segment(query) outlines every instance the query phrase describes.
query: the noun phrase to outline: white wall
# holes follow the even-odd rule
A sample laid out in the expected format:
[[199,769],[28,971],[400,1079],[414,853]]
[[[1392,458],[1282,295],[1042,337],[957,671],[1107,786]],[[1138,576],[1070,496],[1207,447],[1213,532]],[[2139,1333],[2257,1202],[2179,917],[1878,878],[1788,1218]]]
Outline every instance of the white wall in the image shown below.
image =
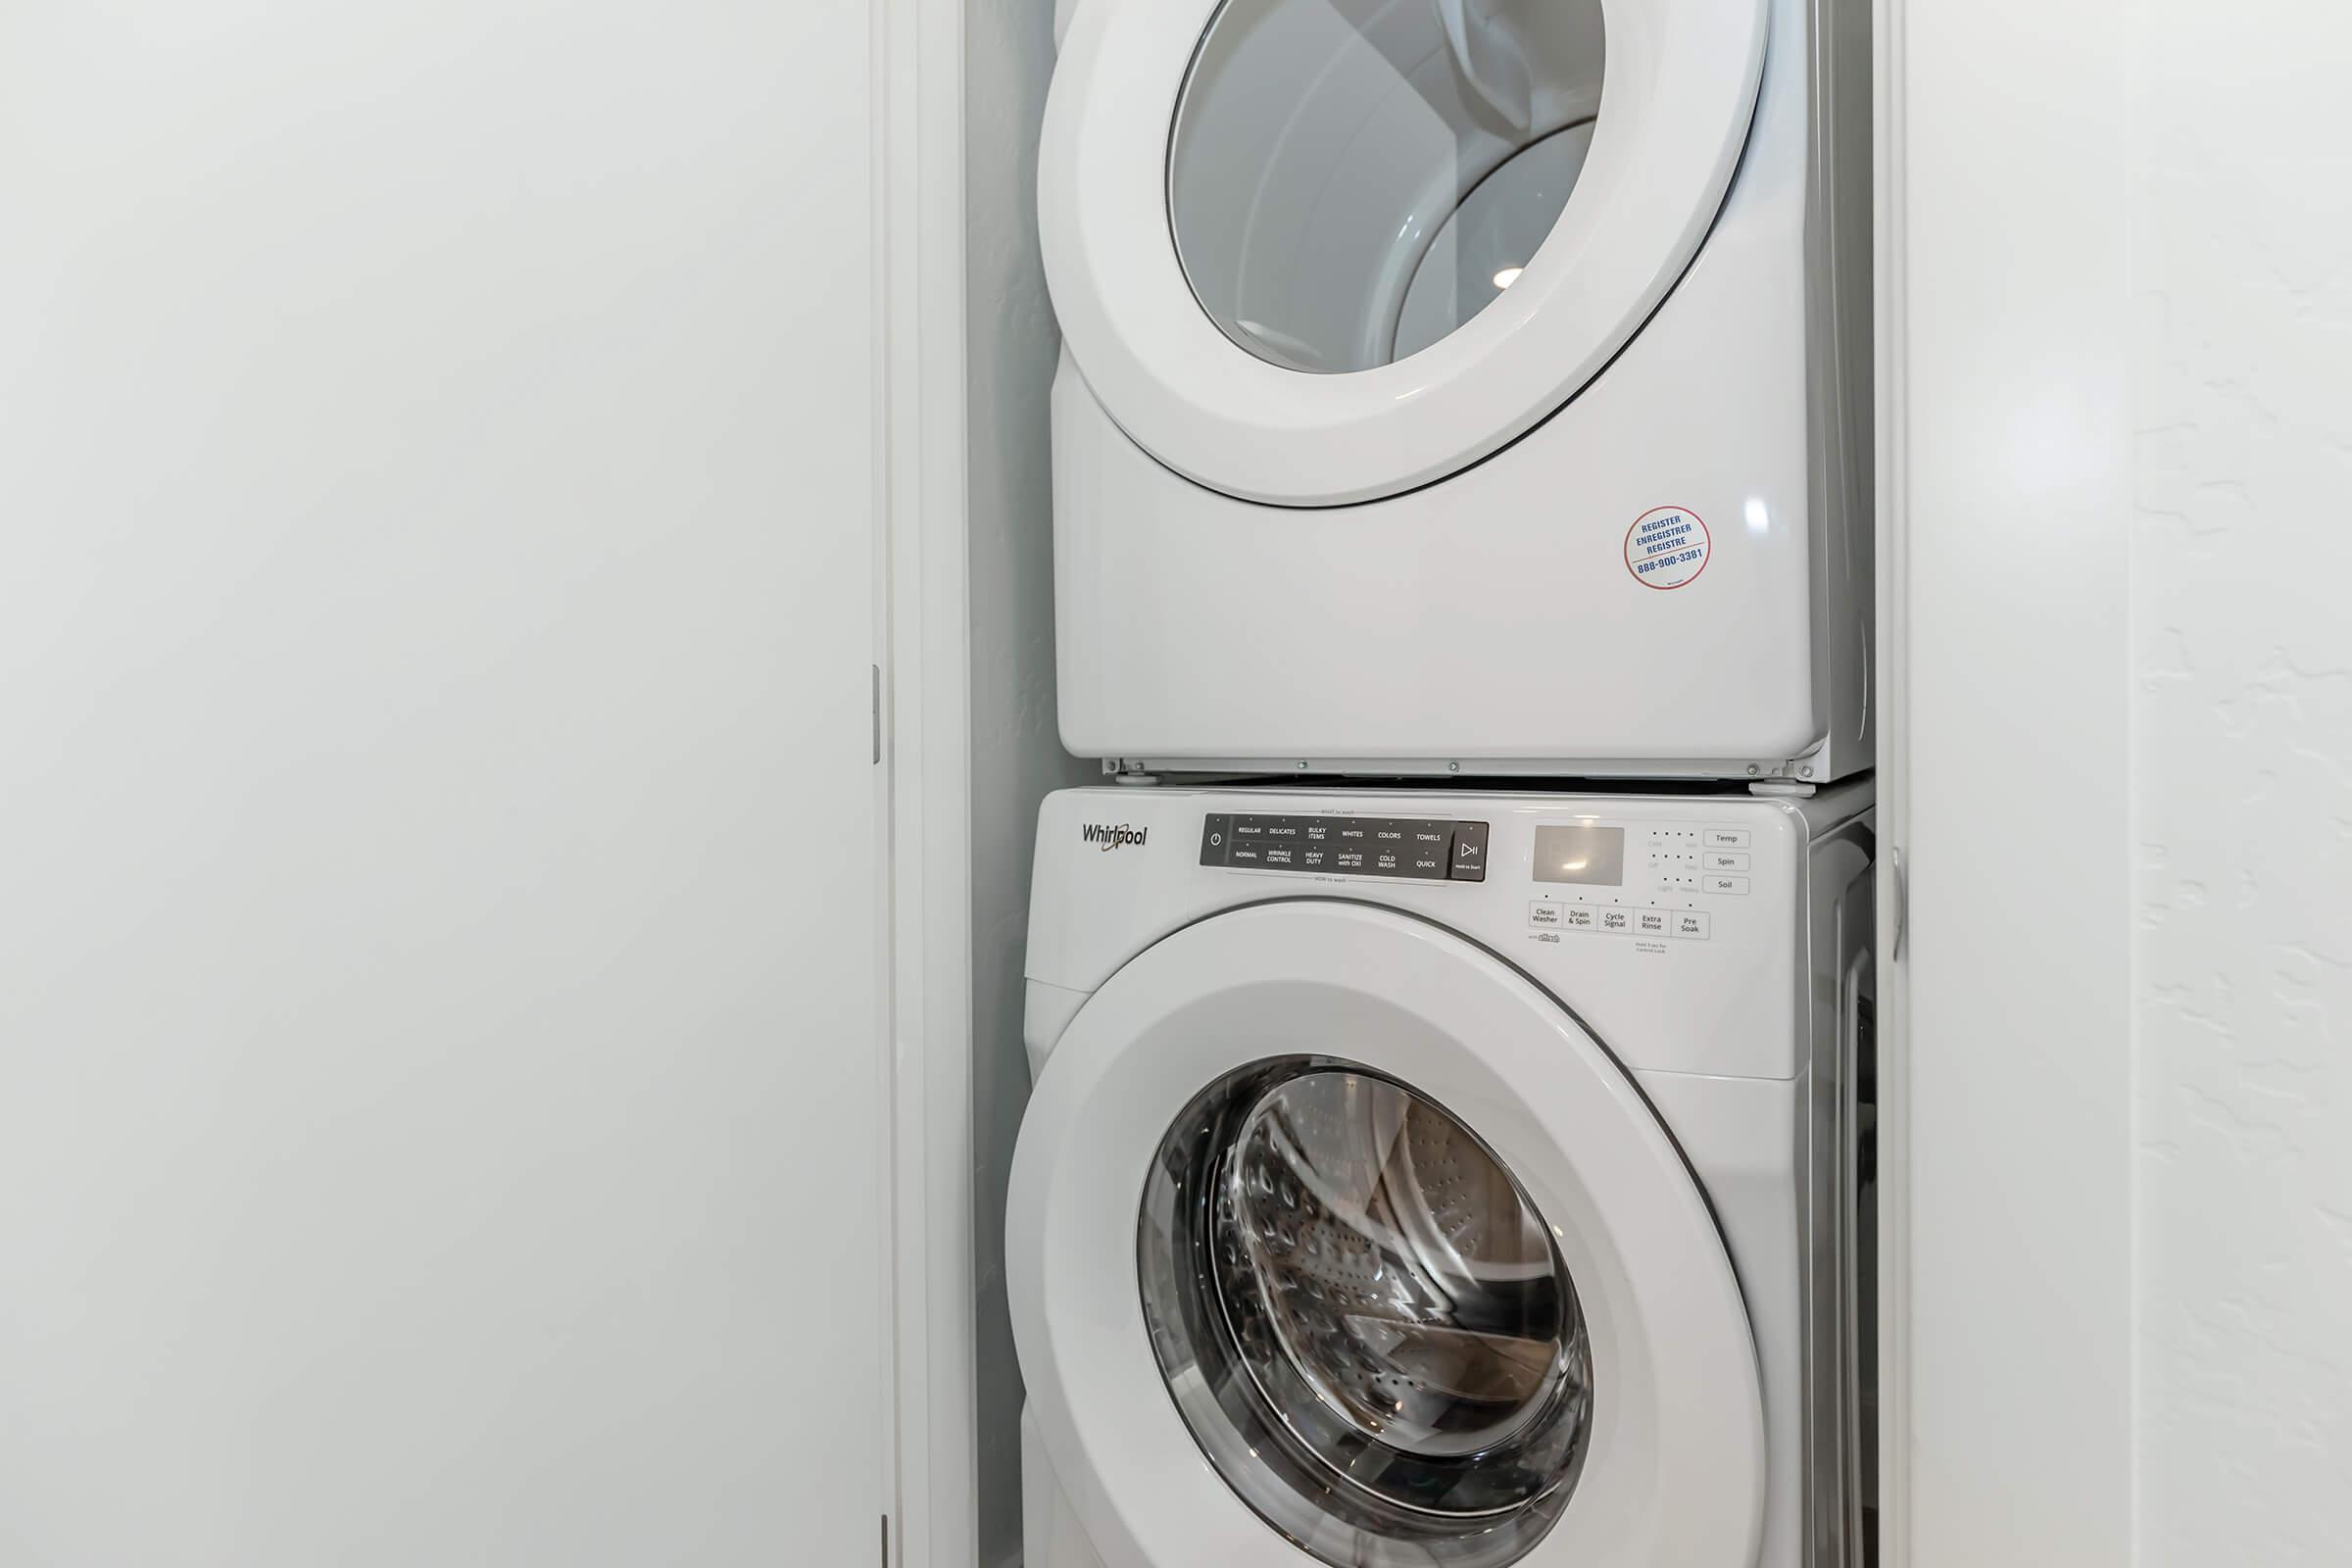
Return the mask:
[[1004,1189],[1030,1082],[1022,1043],[1025,939],[1037,804],[1051,789],[1100,780],[1099,766],[1071,760],[1058,743],[1054,690],[1049,395],[1059,343],[1039,259],[1035,207],[1036,139],[1053,64],[1052,0],[970,0],[966,10],[966,262],[968,272],[968,475],[971,730],[973,1071],[979,1563],[990,1566],[1015,1560],[1020,1550],[1018,1419],[1021,1386],[1005,1302],[1004,1272]]
[[2352,1550],[2352,24],[2341,8],[2268,0],[2228,7],[2156,0],[2143,7],[2132,107],[2136,516],[2132,556],[2133,783],[2140,1562],[2152,1568],[2217,1563],[2340,1564]]
[[0,1562],[11,1568],[385,1568],[871,1562],[882,1496],[879,1067],[873,1038],[869,699],[873,499],[868,7],[859,0],[411,0],[364,7],[292,0],[20,0],[0,9]]

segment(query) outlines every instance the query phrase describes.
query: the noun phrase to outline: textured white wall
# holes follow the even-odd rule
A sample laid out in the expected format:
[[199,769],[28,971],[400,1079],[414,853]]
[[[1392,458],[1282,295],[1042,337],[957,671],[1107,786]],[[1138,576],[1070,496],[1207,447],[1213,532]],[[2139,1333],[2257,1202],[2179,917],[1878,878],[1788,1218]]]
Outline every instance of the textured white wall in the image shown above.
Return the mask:
[[2219,8],[2195,0],[2149,0],[2132,105],[2138,515],[2133,552],[2135,723],[2139,1553],[2147,1568],[2209,1563],[2337,1564],[2352,1554],[2352,24],[2340,7],[2278,0]]

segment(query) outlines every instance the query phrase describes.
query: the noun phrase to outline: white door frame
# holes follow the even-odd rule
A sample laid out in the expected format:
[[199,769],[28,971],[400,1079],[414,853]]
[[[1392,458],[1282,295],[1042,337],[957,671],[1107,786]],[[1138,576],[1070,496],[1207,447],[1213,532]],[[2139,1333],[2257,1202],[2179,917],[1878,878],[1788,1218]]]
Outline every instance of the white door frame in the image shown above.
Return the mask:
[[1907,573],[1905,262],[1902,67],[1905,0],[1874,0],[1874,182],[1877,589],[1878,690],[1896,699],[1880,703],[1876,721],[1879,843],[1877,865],[1878,1182],[1879,1186],[1878,1303],[1880,1561],[1884,1568],[1909,1568],[1910,1478],[1909,1323],[1911,1275],[1908,1246],[1909,1163],[1908,987],[1902,959],[1907,939],[1908,710]]
[[2132,1553],[2132,1125],[2128,604],[2131,488],[2128,73],[2135,19],[2130,0],[1876,0],[1880,589],[1882,1434],[1883,1561],[1889,1568],[1965,1568],[1996,1560],[2124,1568]]
[[881,265],[885,528],[886,657],[878,678],[877,737],[888,775],[889,1042],[893,1117],[893,1523],[886,1568],[977,1568],[974,1355],[973,1175],[966,491],[965,485],[964,0],[885,0],[875,7],[878,220]]

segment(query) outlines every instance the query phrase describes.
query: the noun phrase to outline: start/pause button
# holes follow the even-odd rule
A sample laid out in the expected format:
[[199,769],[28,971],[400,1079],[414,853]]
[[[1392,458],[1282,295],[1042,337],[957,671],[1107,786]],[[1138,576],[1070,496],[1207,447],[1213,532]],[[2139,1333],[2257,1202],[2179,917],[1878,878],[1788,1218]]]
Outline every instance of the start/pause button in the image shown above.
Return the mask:
[[1483,822],[1461,822],[1454,825],[1451,839],[1449,878],[1456,881],[1484,882],[1490,838],[1490,824]]

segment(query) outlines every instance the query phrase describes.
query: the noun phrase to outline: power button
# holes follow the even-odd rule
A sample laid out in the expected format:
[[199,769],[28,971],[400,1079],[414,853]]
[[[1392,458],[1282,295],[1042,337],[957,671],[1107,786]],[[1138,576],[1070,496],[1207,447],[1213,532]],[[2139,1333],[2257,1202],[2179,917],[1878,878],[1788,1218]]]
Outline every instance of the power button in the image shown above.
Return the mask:
[[1222,813],[1211,813],[1206,816],[1203,829],[1200,864],[1206,866],[1224,866],[1229,864],[1228,855],[1232,836],[1232,824],[1230,815]]

